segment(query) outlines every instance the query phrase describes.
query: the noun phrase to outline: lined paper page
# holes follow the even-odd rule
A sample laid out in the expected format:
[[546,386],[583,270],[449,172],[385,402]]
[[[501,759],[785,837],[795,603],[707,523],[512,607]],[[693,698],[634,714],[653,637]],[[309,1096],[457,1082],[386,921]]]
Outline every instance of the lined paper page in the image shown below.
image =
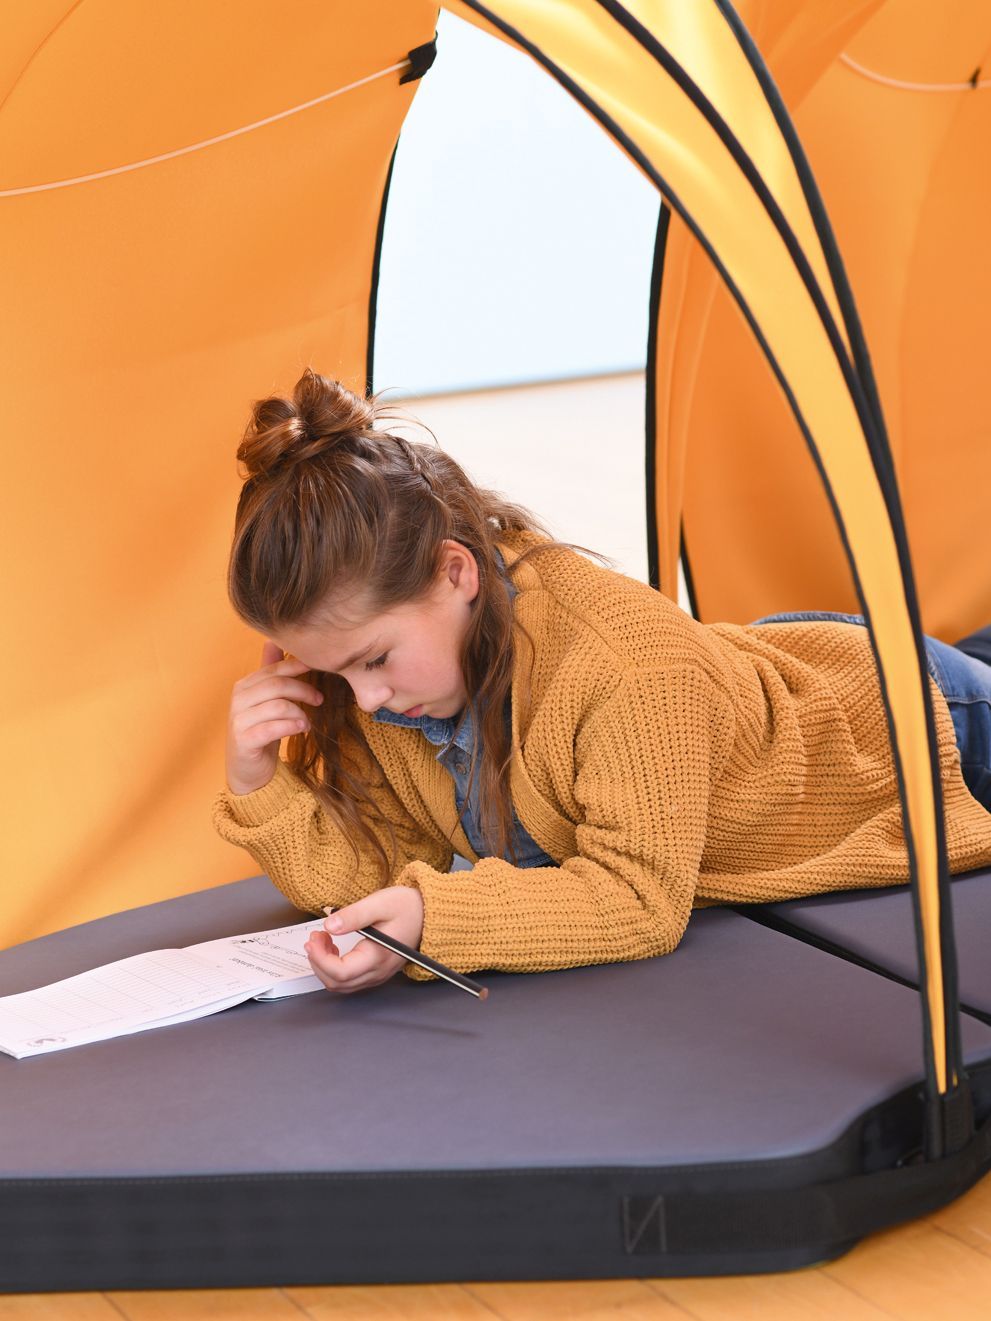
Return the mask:
[[[222,938],[179,949],[158,950],[135,955],[27,992],[0,997],[0,1051],[18,1059],[202,1017],[251,999],[274,999],[324,988],[312,971],[303,946],[310,933],[324,925],[320,917],[296,925]],[[334,939],[342,954],[363,939],[354,933]]]
[[0,998],[0,1050],[19,1058],[150,1028],[166,1018],[176,1021],[202,1016],[250,998],[271,983],[266,977],[233,967],[224,970],[183,950],[169,949],[136,955],[31,991]]

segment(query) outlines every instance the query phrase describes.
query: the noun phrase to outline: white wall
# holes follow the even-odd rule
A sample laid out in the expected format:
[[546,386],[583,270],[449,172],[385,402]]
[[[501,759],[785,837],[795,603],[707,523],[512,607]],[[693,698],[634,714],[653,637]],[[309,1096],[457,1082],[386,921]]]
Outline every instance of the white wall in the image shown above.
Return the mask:
[[[644,373],[634,372],[581,380],[539,384],[474,393],[455,393],[402,400],[402,411],[432,429],[438,443],[458,461],[472,479],[533,510],[559,539],[572,541],[612,557],[617,570],[644,582],[648,581],[644,465]],[[431,437],[420,427],[390,423],[390,430],[399,430],[411,439],[431,443]],[[691,613],[683,574],[679,574],[678,604]]]
[[[373,386],[423,422],[475,480],[534,510],[555,535],[610,554],[622,573],[647,581],[644,457],[644,378],[650,279],[658,208],[658,194],[588,114],[533,61],[444,11],[439,18],[437,59],[418,89],[400,141],[388,205],[380,275]],[[414,428],[410,437],[430,439]]]
[[443,11],[439,19],[437,58],[418,88],[400,140],[389,198],[381,262],[373,388],[389,390],[392,397],[643,369],[645,362],[650,278],[659,195],[598,125],[533,59]]

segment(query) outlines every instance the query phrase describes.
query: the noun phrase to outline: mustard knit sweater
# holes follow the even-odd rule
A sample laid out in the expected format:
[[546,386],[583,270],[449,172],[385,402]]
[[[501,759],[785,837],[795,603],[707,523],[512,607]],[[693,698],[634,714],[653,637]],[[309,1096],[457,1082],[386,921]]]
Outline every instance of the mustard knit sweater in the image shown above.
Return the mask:
[[[456,821],[454,783],[419,730],[374,721],[358,709],[360,725],[404,811],[381,804],[395,826],[401,855],[391,883],[418,887],[424,900],[423,951],[458,971],[532,971],[641,958],[673,951],[694,907],[721,902],[772,901],[834,890],[905,882],[908,868],[894,768],[867,629],[830,621],[704,626],[651,587],[568,550],[549,549],[513,569],[521,550],[546,539],[534,532],[503,533],[499,546],[518,591],[513,609],[536,643],[532,704],[521,712],[523,646],[512,681],[512,800],[523,826],[559,866],[518,869],[499,857],[478,858]],[[270,783],[247,795],[217,794],[212,819],[222,837],[247,850],[297,908],[318,914],[325,904],[346,905],[378,887],[374,859],[364,848],[357,868],[350,848],[307,787],[280,761]],[[991,817],[963,783],[949,708],[932,679],[951,869],[955,872],[991,863]],[[473,869],[449,873],[455,851],[475,864]],[[406,974],[417,980],[432,976],[407,963]]]

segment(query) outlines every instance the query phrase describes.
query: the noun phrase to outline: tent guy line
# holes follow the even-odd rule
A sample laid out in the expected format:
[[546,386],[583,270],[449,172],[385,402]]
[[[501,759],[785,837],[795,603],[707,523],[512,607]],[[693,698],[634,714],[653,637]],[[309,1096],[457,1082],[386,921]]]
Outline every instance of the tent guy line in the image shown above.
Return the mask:
[[24,187],[0,190],[0,198],[16,196],[53,190],[93,181],[125,173],[189,154],[250,132],[318,105],[393,73],[408,69],[412,63],[408,58],[347,85],[315,98],[307,102],[206,140],[132,163],[77,177]]
[[970,79],[963,82],[949,83],[920,83],[896,79],[876,72],[861,65],[844,53],[840,55],[840,61],[854,71],[875,82],[902,90],[929,92],[971,91],[991,87],[991,79],[977,80]]

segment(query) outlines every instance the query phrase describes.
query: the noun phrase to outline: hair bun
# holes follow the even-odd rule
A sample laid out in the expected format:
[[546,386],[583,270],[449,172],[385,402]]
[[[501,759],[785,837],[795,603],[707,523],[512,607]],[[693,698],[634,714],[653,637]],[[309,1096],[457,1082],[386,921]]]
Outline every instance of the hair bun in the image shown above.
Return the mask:
[[273,396],[255,402],[250,420],[237,450],[237,458],[246,466],[248,478],[256,478],[288,464],[294,465],[323,453],[331,446],[352,439],[366,438],[373,429],[376,412],[374,403],[354,393],[340,382],[320,375],[307,368],[295,386],[291,398]]

